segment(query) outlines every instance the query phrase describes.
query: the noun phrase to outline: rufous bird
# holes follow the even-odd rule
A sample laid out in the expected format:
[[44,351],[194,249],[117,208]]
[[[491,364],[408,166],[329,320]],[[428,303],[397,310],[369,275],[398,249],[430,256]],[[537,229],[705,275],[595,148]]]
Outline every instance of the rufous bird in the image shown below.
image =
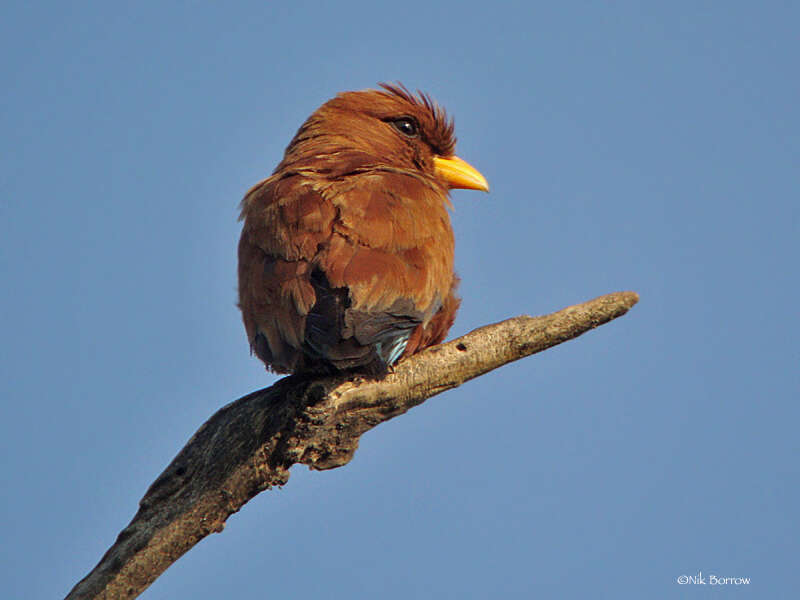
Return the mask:
[[440,106],[424,93],[411,94],[403,85],[380,84],[383,89],[341,93],[314,112],[295,134],[274,174],[251,188],[242,201],[240,218],[244,221],[238,252],[239,304],[252,351],[275,373],[329,373],[351,371],[380,377],[400,359],[442,341],[453,324],[460,300],[455,293],[458,280],[454,272],[454,236],[449,217],[449,189],[462,188],[489,191],[487,181],[476,169],[455,155],[454,123]]

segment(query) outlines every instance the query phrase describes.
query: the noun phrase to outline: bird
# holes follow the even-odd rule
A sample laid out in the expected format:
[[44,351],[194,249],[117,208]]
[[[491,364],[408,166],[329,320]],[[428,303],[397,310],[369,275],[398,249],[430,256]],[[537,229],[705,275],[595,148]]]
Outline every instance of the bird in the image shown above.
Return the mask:
[[329,374],[348,372],[381,378],[400,360],[444,340],[462,300],[455,293],[459,280],[454,271],[454,235],[449,216],[449,190],[456,188],[490,191],[486,178],[475,168],[455,155],[454,121],[443,108],[424,92],[411,93],[403,84],[380,83],[380,89],[342,92],[323,104],[300,126],[272,175],[251,187],[241,202],[242,231],[238,248],[238,301],[251,350],[272,373]]

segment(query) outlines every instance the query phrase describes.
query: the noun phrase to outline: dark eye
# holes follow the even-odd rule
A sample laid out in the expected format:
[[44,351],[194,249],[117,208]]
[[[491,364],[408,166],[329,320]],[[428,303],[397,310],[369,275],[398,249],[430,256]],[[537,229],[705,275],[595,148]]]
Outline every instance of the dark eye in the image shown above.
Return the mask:
[[418,126],[415,120],[410,117],[403,117],[392,120],[391,123],[399,132],[408,137],[416,137],[418,134]]

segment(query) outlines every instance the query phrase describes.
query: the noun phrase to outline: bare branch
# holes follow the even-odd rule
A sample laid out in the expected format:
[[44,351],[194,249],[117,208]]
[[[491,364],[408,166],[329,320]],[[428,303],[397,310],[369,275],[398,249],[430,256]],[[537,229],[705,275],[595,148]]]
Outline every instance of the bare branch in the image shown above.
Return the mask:
[[208,534],[222,531],[227,518],[262,490],[288,483],[290,466],[299,462],[320,470],[342,466],[352,458],[362,434],[380,423],[401,414],[430,397],[457,386],[502,365],[562,343],[626,313],[639,299],[634,291],[609,294],[543,317],[521,316],[475,330],[459,339],[427,350],[400,363],[393,372],[380,381],[349,377],[310,378],[286,377],[269,388],[252,393],[220,409],[194,435],[147,492],[136,515],[94,569],[72,589],[67,598],[134,598],[150,585],[164,570]]

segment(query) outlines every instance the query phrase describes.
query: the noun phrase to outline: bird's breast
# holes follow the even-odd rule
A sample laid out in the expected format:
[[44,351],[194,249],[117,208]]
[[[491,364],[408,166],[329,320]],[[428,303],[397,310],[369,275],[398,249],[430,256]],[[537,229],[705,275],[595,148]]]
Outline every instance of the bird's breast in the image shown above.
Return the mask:
[[409,298],[424,312],[448,295],[453,279],[454,238],[444,199],[432,189],[408,178],[397,176],[402,181],[386,181],[387,177],[375,177],[332,196],[330,201],[336,212],[332,227],[329,245],[319,257],[319,262],[334,286],[349,287],[355,307],[366,310],[388,306],[399,298]]

